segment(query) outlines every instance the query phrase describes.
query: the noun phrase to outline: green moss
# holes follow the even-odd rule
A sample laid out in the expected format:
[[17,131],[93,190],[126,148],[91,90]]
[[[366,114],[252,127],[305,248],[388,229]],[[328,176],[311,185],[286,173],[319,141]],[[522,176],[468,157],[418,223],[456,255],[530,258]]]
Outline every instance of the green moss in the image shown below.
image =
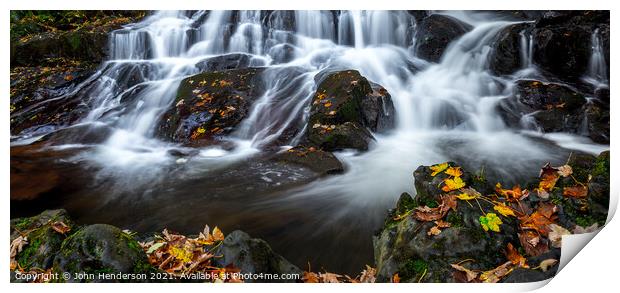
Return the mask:
[[598,156],[594,165],[591,172],[592,176],[600,176],[607,177],[609,176],[610,160],[609,156],[609,152],[605,152]]
[[452,212],[449,212],[446,218],[446,221],[450,223],[452,227],[459,228],[464,226],[464,223],[463,216],[459,213],[451,211]]
[[29,228],[33,221],[32,218],[22,218],[15,224],[15,228],[21,231],[25,230],[25,229]]
[[407,261],[399,271],[402,278],[406,280],[411,280],[420,278],[428,269],[428,263],[422,259],[418,259],[412,258]]
[[31,265],[33,261],[32,258],[35,255],[39,248],[41,244],[41,242],[40,238],[35,238],[27,245],[23,251],[18,254],[17,259],[17,260],[19,264],[22,268],[30,268]]

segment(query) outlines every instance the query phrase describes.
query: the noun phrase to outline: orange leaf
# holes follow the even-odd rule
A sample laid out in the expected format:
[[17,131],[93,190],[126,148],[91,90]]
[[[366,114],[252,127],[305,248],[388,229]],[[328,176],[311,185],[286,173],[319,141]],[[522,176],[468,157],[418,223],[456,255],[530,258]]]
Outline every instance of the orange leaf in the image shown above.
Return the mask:
[[545,190],[545,191],[549,191],[554,188],[556,183],[559,178],[559,176],[558,169],[551,167],[549,163],[547,163],[541,170],[540,175],[541,176],[539,176],[541,180],[539,183],[539,188]]
[[511,264],[517,265],[524,268],[529,268],[529,267],[526,263],[526,259],[516,250],[512,244],[513,243],[508,243],[506,253],[506,257],[513,263]]
[[587,196],[588,192],[588,188],[585,186],[577,185],[579,186],[565,187],[564,186],[563,192],[563,196],[568,197],[580,198],[584,198]]

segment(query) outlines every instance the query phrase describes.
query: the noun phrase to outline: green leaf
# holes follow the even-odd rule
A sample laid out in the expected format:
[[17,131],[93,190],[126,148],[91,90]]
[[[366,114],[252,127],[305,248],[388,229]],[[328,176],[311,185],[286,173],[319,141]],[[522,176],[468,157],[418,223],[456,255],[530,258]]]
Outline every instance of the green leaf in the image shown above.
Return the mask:
[[149,247],[149,248],[146,253],[149,254],[153,253],[154,252],[166,244],[165,242],[158,242],[160,243],[156,243]]
[[502,223],[501,219],[494,213],[488,213],[484,216],[480,216],[479,220],[482,227],[485,231],[489,231],[490,230],[496,232],[500,232],[500,228],[499,227]]

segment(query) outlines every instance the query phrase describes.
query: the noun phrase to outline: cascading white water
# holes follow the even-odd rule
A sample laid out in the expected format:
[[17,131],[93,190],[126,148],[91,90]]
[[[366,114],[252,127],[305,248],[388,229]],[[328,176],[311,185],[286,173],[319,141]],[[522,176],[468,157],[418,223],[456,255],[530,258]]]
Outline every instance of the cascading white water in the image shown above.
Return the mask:
[[604,88],[608,87],[609,83],[609,79],[607,75],[607,65],[605,60],[604,51],[602,45],[599,29],[597,27],[592,34],[591,39],[591,55],[589,63],[588,70],[584,78],[585,81],[593,85],[597,88]]
[[[236,159],[253,154],[267,144],[295,145],[303,133],[309,104],[315,87],[314,75],[324,70],[355,69],[370,80],[385,87],[392,97],[397,113],[396,129],[385,135],[379,135],[368,153],[356,156],[339,153],[349,168],[348,174],[331,178],[326,186],[360,192],[371,196],[378,193],[391,197],[409,188],[408,175],[417,166],[452,158],[451,154],[444,154],[446,137],[456,141],[474,157],[480,157],[479,164],[496,163],[502,158],[522,156],[524,146],[499,144],[497,137],[526,144],[524,137],[505,127],[495,108],[498,101],[506,96],[511,81],[495,77],[486,70],[490,46],[499,30],[513,22],[461,13],[450,14],[474,26],[472,30],[450,44],[439,63],[431,64],[414,56],[410,50],[414,18],[405,11],[286,11],[272,12],[267,19],[261,11],[201,11],[192,13],[164,11],[155,13],[144,20],[112,33],[110,40],[111,59],[103,64],[96,83],[88,93],[92,110],[83,122],[103,122],[112,128],[112,135],[92,157],[103,165],[127,168],[132,172],[139,172],[151,163],[166,163],[171,159],[166,153],[168,149],[180,147],[154,138],[154,131],[159,118],[172,105],[180,80],[200,71],[195,65],[206,58],[225,53],[245,53],[261,60],[267,68],[263,75],[266,91],[253,105],[249,113],[229,139],[238,146],[231,153],[217,148],[202,150],[212,160],[230,155]],[[524,66],[531,67],[532,45],[531,37],[522,34],[522,58]],[[595,33],[592,72],[598,74],[602,71],[599,38]],[[530,159],[539,159],[549,154],[531,145],[527,153]],[[278,140],[290,129],[296,130],[297,136],[284,141]],[[315,193],[322,189],[310,186],[305,191]],[[376,189],[386,181],[390,188]],[[283,55],[284,50],[291,52],[289,58]],[[404,164],[401,158],[409,158]]]
[[527,69],[533,66],[533,62],[532,60],[533,56],[533,51],[534,45],[533,38],[531,34],[524,30],[520,32],[520,54],[522,69]]

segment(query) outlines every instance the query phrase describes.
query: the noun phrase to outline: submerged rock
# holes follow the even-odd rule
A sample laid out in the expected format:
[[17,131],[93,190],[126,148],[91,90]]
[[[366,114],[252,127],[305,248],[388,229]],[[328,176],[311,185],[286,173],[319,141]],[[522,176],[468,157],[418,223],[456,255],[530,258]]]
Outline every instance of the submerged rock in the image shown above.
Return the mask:
[[344,171],[344,168],[342,164],[332,153],[310,147],[297,146],[297,147],[288,150],[279,154],[274,157],[275,160],[281,161],[306,167],[313,171],[322,175],[340,173]]
[[[265,274],[296,274],[301,275],[302,271],[281,256],[275,253],[267,243],[263,239],[252,238],[246,233],[237,229],[225,237],[222,245],[217,250],[215,254],[224,256],[220,258],[215,258],[216,265],[223,267],[230,265],[240,269],[242,273]],[[256,280],[246,280],[246,282],[295,282],[298,280],[278,280],[265,278]]]
[[261,95],[263,90],[260,75],[262,68],[247,68],[203,73],[186,78],[182,81],[177,92],[177,96],[169,110],[164,114],[159,123],[158,136],[174,142],[178,142],[193,146],[209,145],[214,143],[223,136],[233,131],[238,124],[246,117],[253,102]]
[[394,107],[390,95],[383,87],[371,83],[357,71],[347,70],[329,74],[320,80],[317,90],[313,98],[308,126],[307,140],[311,144],[328,151],[350,148],[360,150],[367,150],[370,142],[374,139],[369,130],[381,132],[391,129],[394,124]]
[[433,14],[423,19],[418,25],[418,28],[415,37],[416,41],[415,50],[418,57],[434,62],[439,62],[445,50],[450,43],[472,29],[471,25],[465,23],[451,16],[437,14]]

